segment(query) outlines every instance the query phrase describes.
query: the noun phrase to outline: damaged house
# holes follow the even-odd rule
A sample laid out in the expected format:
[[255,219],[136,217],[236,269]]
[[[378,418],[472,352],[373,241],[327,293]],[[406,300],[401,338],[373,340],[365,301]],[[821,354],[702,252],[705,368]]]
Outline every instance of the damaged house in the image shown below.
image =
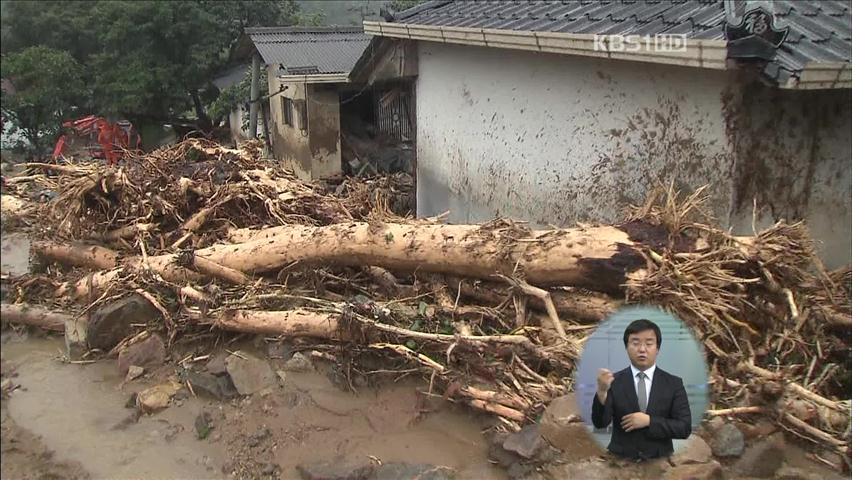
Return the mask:
[[430,1],[381,21],[364,21],[365,32],[374,36],[375,60],[360,62],[352,77],[367,76],[401,64],[415,73],[416,109],[415,113],[417,212],[422,217],[449,211],[451,223],[474,223],[499,215],[528,220],[534,224],[567,225],[577,221],[615,222],[629,203],[639,203],[656,184],[671,182],[689,192],[707,184],[714,216],[738,233],[748,233],[780,219],[806,220],[828,265],[835,266],[852,261],[849,243],[852,233],[852,139],[852,14],[849,2],[628,0],[619,1],[514,1],[510,2]]
[[268,117],[266,124],[272,154],[304,179],[316,179],[347,173],[358,174],[409,170],[411,163],[413,125],[408,121],[414,117],[410,105],[410,93],[399,86],[411,83],[396,75],[390,84],[370,84],[353,80],[350,75],[354,65],[363,57],[370,58],[372,54],[370,38],[360,27],[276,27],[246,29],[256,56],[266,69],[268,82],[261,102]]

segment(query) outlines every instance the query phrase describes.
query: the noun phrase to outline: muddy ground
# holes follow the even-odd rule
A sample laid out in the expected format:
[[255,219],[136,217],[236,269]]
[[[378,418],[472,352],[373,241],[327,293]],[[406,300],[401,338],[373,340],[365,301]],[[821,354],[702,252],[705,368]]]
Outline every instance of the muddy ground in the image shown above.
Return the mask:
[[[134,420],[134,410],[124,407],[132,393],[161,382],[169,366],[124,386],[114,363],[106,361],[84,366],[60,362],[64,342],[57,338],[34,338],[6,332],[2,349],[4,372],[14,371],[13,382],[18,386],[3,403],[3,478],[50,478],[51,472],[66,472],[64,478],[126,478],[300,478],[296,466],[330,460],[354,464],[372,461],[422,463],[452,467],[460,479],[505,478],[505,474],[487,460],[487,444],[480,432],[486,420],[449,404],[423,417],[415,390],[422,385],[407,381],[375,390],[362,390],[357,396],[342,390],[320,372],[288,373],[286,381],[254,396],[222,402],[210,398],[187,396],[161,412]],[[194,424],[197,417],[205,411],[211,416],[212,433],[199,441]],[[21,476],[21,472],[46,472],[32,477]]]

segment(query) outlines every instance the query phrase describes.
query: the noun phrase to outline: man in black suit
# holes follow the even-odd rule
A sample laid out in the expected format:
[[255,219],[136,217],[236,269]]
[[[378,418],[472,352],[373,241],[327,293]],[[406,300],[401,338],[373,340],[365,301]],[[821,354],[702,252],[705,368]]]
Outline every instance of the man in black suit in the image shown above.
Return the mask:
[[685,389],[681,378],[670,374],[657,367],[656,360],[662,341],[660,328],[654,323],[644,318],[632,322],[624,331],[623,340],[632,365],[614,374],[606,369],[600,369],[597,379],[597,391],[592,404],[592,420],[595,428],[605,428],[613,421],[613,430],[608,450],[617,455],[640,460],[666,456],[673,453],[672,438],[685,439],[691,434],[691,414]]

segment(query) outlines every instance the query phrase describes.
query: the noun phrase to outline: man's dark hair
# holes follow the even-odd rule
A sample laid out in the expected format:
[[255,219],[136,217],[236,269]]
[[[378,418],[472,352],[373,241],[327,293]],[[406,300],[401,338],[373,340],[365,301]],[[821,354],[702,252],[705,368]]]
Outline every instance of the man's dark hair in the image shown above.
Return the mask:
[[657,324],[647,319],[637,319],[630,323],[625,330],[623,336],[623,340],[625,347],[627,347],[629,335],[648,330],[653,330],[656,336],[657,348],[660,348],[662,341],[661,331]]

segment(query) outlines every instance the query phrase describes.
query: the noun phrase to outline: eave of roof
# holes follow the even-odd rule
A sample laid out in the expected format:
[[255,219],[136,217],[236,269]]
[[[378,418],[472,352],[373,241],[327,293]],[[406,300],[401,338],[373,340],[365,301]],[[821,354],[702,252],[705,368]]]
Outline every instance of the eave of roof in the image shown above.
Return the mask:
[[667,51],[656,48],[652,42],[645,42],[643,38],[626,48],[619,47],[624,37],[616,35],[606,35],[510,30],[464,27],[452,27],[419,25],[373,21],[364,21],[364,33],[378,36],[464,45],[470,45],[604,58],[619,59],[716,69],[726,69],[727,45],[726,40],[702,39],[687,39],[686,49],[675,51]]

